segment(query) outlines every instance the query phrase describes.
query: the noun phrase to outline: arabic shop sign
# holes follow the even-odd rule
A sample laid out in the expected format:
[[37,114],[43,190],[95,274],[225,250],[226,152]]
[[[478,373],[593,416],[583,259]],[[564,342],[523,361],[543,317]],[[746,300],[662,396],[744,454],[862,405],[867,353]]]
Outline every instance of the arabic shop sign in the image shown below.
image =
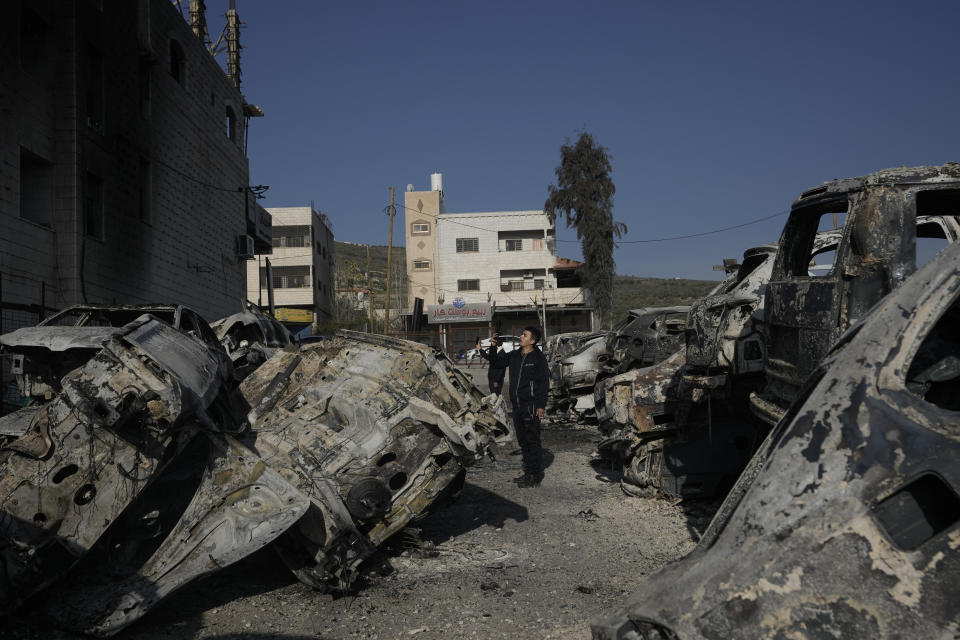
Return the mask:
[[427,310],[428,322],[431,324],[477,322],[487,322],[491,320],[491,308],[489,303],[467,303],[458,297],[451,304],[437,305],[428,305]]

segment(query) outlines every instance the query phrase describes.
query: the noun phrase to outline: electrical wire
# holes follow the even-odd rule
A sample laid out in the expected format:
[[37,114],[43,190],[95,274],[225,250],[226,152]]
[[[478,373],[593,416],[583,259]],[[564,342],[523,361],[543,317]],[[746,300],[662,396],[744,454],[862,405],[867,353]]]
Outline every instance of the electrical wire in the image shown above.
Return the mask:
[[[721,233],[755,224],[788,214],[790,210],[784,210],[779,212],[766,216],[727,227],[691,234],[659,238],[635,240],[615,240],[615,244],[633,244],[663,242],[699,237]],[[419,215],[433,218],[438,222],[450,222],[454,224],[487,232],[492,230],[453,219],[457,214],[438,214],[424,213],[402,205],[398,205],[406,210],[415,211]],[[580,243],[580,240],[563,240],[554,238],[554,242],[573,243]],[[446,215],[442,220],[437,219],[439,215]]]

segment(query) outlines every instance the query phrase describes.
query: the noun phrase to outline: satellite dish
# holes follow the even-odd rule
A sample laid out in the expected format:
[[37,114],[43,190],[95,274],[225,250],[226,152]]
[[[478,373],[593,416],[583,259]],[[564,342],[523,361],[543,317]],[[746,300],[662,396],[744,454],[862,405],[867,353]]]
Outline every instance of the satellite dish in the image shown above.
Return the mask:
[[409,192],[413,192],[414,190],[414,186],[415,185],[407,183],[409,184],[406,187],[406,191]]

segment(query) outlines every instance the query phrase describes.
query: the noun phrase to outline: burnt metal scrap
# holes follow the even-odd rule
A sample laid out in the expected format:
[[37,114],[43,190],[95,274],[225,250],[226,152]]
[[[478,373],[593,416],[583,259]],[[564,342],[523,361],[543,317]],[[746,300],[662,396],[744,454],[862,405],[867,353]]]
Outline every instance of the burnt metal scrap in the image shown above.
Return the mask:
[[8,613],[42,590],[45,596],[33,600],[56,625],[102,636],[112,635],[138,618],[174,589],[272,543],[300,580],[324,589],[349,589],[360,565],[382,542],[456,487],[464,469],[494,442],[510,436],[500,398],[483,396],[445,357],[415,343],[352,333],[298,352],[280,351],[245,381],[237,396],[219,352],[192,334],[147,314],[114,331],[88,362],[64,375],[51,400],[13,415],[24,431],[0,450],[0,612]]
[[960,577],[960,445],[956,424],[960,393],[960,246],[952,245],[881,302],[864,320],[847,331],[806,382],[799,398],[757,451],[691,554],[656,573],[622,605],[608,612],[591,626],[596,640],[632,638],[660,639],[918,637],[953,637],[960,626],[960,603],[953,592]]

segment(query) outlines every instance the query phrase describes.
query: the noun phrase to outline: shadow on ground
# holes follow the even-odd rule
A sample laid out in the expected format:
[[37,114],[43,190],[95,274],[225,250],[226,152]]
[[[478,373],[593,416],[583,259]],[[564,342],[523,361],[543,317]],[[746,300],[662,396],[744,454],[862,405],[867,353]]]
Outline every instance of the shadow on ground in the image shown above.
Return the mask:
[[497,493],[467,482],[455,501],[443,508],[432,512],[415,524],[421,530],[421,539],[435,544],[484,526],[503,527],[507,521],[522,522],[527,520],[529,516],[527,508]]

